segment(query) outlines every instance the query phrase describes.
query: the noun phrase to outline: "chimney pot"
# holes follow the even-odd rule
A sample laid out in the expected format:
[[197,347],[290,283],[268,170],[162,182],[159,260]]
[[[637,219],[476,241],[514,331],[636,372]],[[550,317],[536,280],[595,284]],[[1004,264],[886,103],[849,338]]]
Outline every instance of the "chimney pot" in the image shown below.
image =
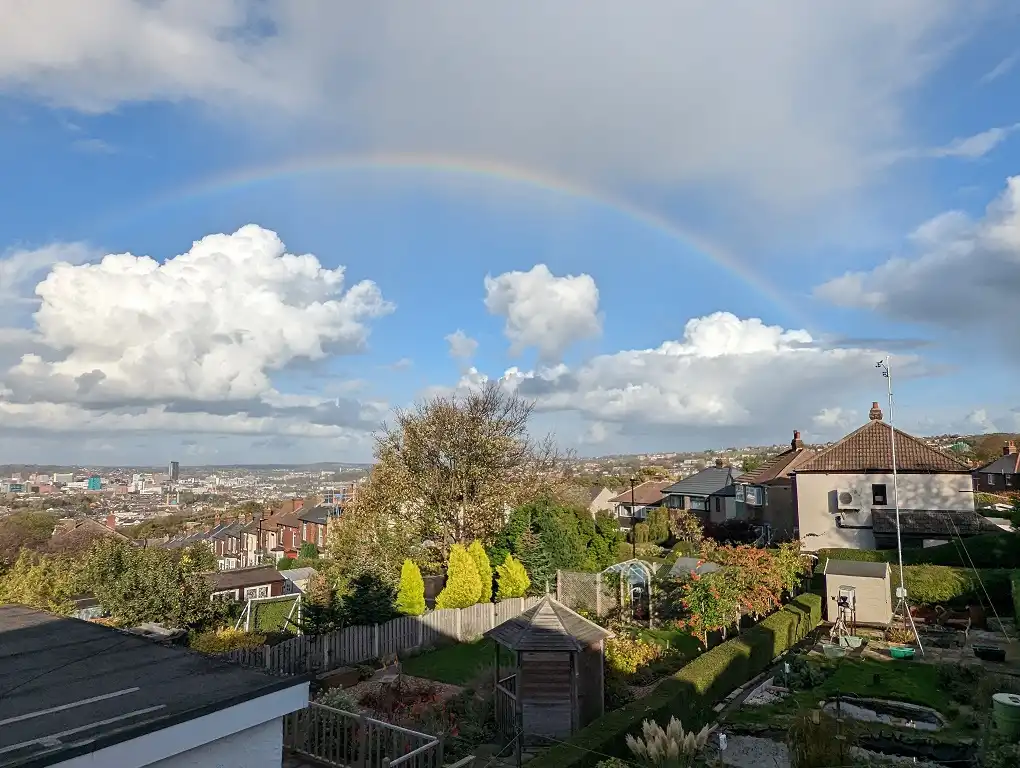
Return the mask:
[[723,459],[719,458],[715,459],[715,466],[720,468],[724,466],[724,464]]
[[791,447],[796,450],[797,449],[803,448],[803,442],[801,438],[801,434],[798,430],[794,430],[793,434],[793,438],[791,442]]
[[883,414],[878,402],[877,401],[873,401],[871,409],[869,415],[870,420],[874,420],[879,421],[883,419]]

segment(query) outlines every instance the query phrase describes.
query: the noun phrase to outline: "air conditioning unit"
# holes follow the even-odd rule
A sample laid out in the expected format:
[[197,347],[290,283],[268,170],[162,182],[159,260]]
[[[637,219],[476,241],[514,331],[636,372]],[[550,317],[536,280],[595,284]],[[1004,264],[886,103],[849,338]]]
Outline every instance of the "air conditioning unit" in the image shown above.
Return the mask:
[[839,510],[859,510],[861,506],[860,492],[854,489],[846,489],[837,491],[837,505]]

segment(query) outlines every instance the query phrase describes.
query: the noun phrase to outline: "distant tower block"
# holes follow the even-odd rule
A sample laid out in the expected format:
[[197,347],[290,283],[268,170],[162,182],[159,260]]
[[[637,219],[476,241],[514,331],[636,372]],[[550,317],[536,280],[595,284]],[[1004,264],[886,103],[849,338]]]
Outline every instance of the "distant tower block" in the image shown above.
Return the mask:
[[175,461],[170,461],[168,471],[169,478],[172,483],[177,483],[179,479],[179,462]]

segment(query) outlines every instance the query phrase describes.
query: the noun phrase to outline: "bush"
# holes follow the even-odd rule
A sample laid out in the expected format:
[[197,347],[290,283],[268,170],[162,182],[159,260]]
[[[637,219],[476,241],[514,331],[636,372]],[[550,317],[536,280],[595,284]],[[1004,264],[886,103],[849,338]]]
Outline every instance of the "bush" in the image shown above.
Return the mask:
[[663,650],[660,646],[638,639],[625,636],[608,638],[605,644],[605,657],[606,663],[612,671],[625,675],[635,675],[639,669],[662,657]]
[[668,510],[664,507],[658,507],[650,511],[647,518],[648,540],[654,543],[663,544],[669,540],[670,536],[670,522]]
[[649,543],[650,539],[649,527],[648,523],[641,522],[634,525],[632,533],[633,541],[638,544],[644,544]]
[[317,559],[319,556],[319,551],[317,545],[312,542],[306,542],[301,545],[297,556],[301,559]]
[[1020,573],[1014,572],[1011,577],[1011,593],[1014,612],[1014,616],[1020,621]]
[[341,687],[326,689],[316,700],[316,702],[325,706],[355,714],[360,713],[362,709],[354,695],[347,690]]
[[255,648],[264,645],[267,638],[262,634],[231,629],[222,629],[217,631],[210,631],[199,633],[190,633],[188,641],[189,647],[193,650],[208,654],[215,654],[224,653],[241,648]]
[[436,598],[436,609],[465,608],[477,604],[479,595],[481,591],[481,584],[475,562],[462,545],[454,544],[451,548],[448,565],[446,585]]
[[363,572],[350,581],[350,592],[344,597],[342,605],[342,618],[347,625],[370,625],[384,623],[395,617],[394,601],[395,597],[393,588],[378,575],[370,572]]
[[503,564],[496,567],[497,577],[497,599],[501,600],[526,596],[531,584],[528,574],[523,565],[511,555],[507,554]]
[[395,605],[397,611],[402,614],[409,615],[421,615],[425,613],[426,607],[424,582],[419,568],[412,560],[406,559],[402,567],[399,588]]
[[625,741],[626,734],[638,732],[644,719],[666,722],[674,715],[689,728],[699,728],[713,717],[712,704],[768,667],[774,658],[804,638],[821,620],[822,598],[814,594],[802,595],[743,634],[701,655],[671,677],[661,682],[650,695],[605,715],[572,736],[567,743],[556,746],[539,755],[529,763],[530,768],[590,768],[605,756],[630,757]]
[[478,598],[476,602],[481,603],[490,602],[492,598],[492,580],[493,578],[491,564],[485,550],[480,541],[476,540],[472,542],[467,551],[473,560],[477,570],[480,582],[480,589]]

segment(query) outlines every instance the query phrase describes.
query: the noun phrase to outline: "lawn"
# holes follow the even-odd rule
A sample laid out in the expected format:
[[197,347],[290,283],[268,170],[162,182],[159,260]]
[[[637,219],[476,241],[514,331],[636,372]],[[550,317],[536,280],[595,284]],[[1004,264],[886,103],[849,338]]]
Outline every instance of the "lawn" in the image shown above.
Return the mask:
[[638,632],[638,636],[643,640],[680,652],[686,657],[692,657],[698,654],[700,650],[700,641],[685,631],[673,629],[643,629]]
[[408,675],[426,678],[445,683],[464,686],[475,680],[487,670],[491,668],[495,655],[493,643],[489,639],[476,642],[453,645],[402,661],[402,672]]

